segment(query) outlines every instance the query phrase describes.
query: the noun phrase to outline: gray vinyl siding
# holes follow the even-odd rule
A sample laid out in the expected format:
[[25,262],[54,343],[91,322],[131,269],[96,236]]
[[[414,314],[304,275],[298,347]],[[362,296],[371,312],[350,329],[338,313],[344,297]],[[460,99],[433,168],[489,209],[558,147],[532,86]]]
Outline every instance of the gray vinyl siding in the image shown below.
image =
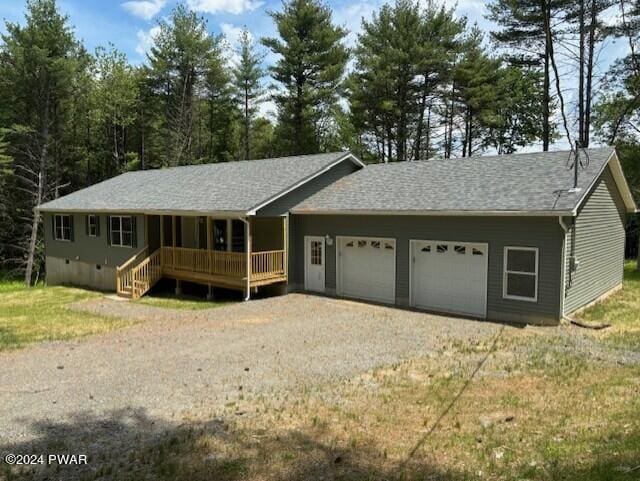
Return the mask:
[[[557,323],[559,319],[562,285],[562,250],[564,233],[556,217],[475,217],[377,216],[292,215],[290,224],[291,246],[290,282],[292,288],[302,289],[304,285],[304,237],[309,235],[330,236],[334,243],[326,246],[325,284],[327,294],[334,295],[336,288],[336,236],[359,236],[396,238],[396,304],[406,307],[409,303],[409,240],[415,239],[489,243],[487,311],[488,319],[513,322]],[[505,246],[538,247],[539,254],[538,302],[503,299],[503,255]]]
[[332,184],[341,178],[352,173],[362,167],[355,164],[350,159],[346,159],[341,162],[322,174],[264,207],[257,212],[257,216],[276,216],[285,215],[292,208],[310,196],[324,188]]
[[[85,227],[86,214],[73,214],[74,237],[72,242],[55,240],[52,225],[52,218],[55,213],[44,213],[45,248],[47,257],[67,259],[79,262],[115,267],[122,264],[144,246],[145,240],[145,221],[143,215],[136,215],[137,241],[137,248],[110,246],[108,242],[109,229],[107,223],[107,215],[98,215],[100,225],[100,235],[96,237],[91,237],[87,235]],[[124,213],[120,215],[130,215]]]
[[[625,213],[624,205],[609,168],[607,167],[583,203],[575,220],[575,227],[568,230],[566,243],[565,278],[565,300],[564,311],[568,314],[597,299],[623,282],[625,238]],[[576,272],[570,273],[570,257],[573,253],[579,264]],[[575,243],[572,242],[575,234]]]

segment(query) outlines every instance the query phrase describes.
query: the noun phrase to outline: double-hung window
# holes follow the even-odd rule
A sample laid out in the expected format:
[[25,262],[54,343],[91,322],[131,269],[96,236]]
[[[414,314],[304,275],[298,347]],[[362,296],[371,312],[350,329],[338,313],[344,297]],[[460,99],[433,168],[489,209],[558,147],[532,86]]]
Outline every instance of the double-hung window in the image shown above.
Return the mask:
[[131,216],[110,216],[110,238],[112,246],[133,247],[133,224]]
[[56,214],[54,217],[54,236],[55,240],[68,241],[72,241],[72,221],[70,215],[64,215]]
[[503,293],[503,298],[536,302],[538,294],[538,257],[539,253],[537,248],[527,247],[504,247],[504,254]]
[[96,237],[99,235],[98,218],[96,215],[88,215],[87,218],[87,232],[88,236],[92,237]]

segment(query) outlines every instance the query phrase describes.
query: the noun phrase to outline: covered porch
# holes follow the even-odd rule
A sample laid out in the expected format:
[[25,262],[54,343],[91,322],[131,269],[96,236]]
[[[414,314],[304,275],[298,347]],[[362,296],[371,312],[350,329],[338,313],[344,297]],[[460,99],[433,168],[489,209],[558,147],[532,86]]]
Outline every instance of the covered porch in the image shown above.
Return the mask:
[[216,287],[242,290],[247,300],[252,291],[261,286],[287,282],[287,250],[288,228],[286,216],[271,217],[224,218],[208,216],[159,215],[146,215],[145,220],[145,246],[139,253],[117,269],[117,291],[119,295],[136,299],[145,294],[162,277],[175,279],[177,293],[181,291],[181,281],[208,285],[210,290]]

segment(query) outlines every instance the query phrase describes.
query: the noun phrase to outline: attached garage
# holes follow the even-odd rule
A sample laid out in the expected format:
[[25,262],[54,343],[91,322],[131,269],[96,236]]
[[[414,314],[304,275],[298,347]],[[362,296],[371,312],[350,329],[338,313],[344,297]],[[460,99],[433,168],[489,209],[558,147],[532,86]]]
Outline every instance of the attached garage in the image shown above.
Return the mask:
[[476,243],[445,241],[412,240],[410,247],[411,276],[410,283],[411,305],[418,308],[482,318],[486,318],[487,304],[488,254],[488,245],[484,243]]
[[396,269],[396,239],[365,237],[343,237],[337,236],[337,292],[339,296],[349,297],[391,304],[395,303]]

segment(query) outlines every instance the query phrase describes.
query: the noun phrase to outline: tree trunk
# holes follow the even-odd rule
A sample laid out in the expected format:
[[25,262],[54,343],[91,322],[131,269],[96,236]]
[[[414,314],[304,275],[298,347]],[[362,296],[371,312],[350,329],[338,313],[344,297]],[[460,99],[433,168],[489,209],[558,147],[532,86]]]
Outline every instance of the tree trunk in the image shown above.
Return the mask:
[[638,249],[637,256],[636,271],[639,272],[640,272],[640,234],[639,232],[638,243]]
[[591,7],[591,21],[589,35],[587,66],[587,70],[585,100],[586,101],[584,116],[585,116],[584,135],[582,143],[584,148],[588,148],[590,141],[591,110],[592,100],[592,89],[594,64],[595,42],[595,32],[597,24],[598,9],[597,0],[592,0]]
[[550,114],[550,82],[549,47],[548,43],[545,41],[545,47],[543,81],[543,101],[542,99],[543,129],[542,137],[543,143],[543,151],[548,151],[550,143],[550,122],[549,118]]
[[581,146],[584,146],[583,141],[585,137],[585,116],[584,101],[585,97],[584,84],[584,78],[585,68],[584,70],[585,56],[584,40],[585,32],[585,0],[580,0],[579,15],[579,74],[578,97],[578,104],[579,130],[578,137]]
[[245,144],[245,159],[248,160],[250,159],[250,148],[249,131],[250,127],[249,110],[249,105],[248,94],[249,96],[248,87],[248,82],[245,81],[245,103],[244,128],[245,140],[244,138]]
[[[29,242],[28,254],[25,272],[25,285],[30,288],[31,284],[32,276],[37,240],[39,223],[40,223],[40,213],[34,209],[32,211],[32,219],[31,232]],[[38,177],[38,182],[37,191],[35,197],[35,206],[38,206],[42,202],[43,182],[43,175],[42,171],[43,161],[40,162],[41,168]],[[42,155],[46,156],[46,147],[44,147]]]

